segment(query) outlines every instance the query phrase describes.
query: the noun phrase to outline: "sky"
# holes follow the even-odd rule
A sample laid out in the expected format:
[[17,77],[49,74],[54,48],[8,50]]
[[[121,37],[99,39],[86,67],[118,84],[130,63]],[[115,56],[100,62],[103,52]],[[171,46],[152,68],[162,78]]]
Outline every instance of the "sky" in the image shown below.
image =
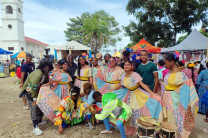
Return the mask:
[[[79,16],[84,12],[88,12],[92,13],[99,10],[104,10],[111,15],[115,17],[116,21],[118,21],[120,27],[123,26],[127,26],[131,20],[135,20],[134,16],[128,14],[126,10],[126,6],[129,0],[71,0],[24,0],[23,9],[23,16],[25,24],[24,32],[25,30],[25,36],[30,37],[51,45],[57,45],[62,44],[67,41],[64,32],[67,27],[66,23],[69,19],[74,17]],[[130,41],[129,37],[124,36],[123,32],[118,35],[122,38],[122,42],[117,42],[117,49],[121,49],[127,45]],[[192,28],[200,29],[200,24],[199,24]],[[179,33],[178,37],[181,35]],[[1,10],[0,15],[1,17]],[[0,6],[1,9],[1,3]]]

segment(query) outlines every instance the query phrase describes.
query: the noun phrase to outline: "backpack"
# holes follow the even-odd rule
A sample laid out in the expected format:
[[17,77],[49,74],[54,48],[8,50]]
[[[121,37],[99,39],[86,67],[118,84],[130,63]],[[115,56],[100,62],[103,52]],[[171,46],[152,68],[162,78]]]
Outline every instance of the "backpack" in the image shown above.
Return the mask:
[[21,78],[21,67],[18,67],[16,70],[16,76],[19,78]]

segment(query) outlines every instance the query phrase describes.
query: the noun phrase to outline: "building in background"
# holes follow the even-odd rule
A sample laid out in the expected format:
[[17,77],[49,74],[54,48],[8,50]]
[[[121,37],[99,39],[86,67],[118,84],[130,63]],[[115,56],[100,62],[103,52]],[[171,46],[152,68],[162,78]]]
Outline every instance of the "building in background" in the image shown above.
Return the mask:
[[[42,56],[44,52],[45,54],[44,49],[49,45],[32,38],[26,37],[24,34],[24,30],[23,11],[23,1],[21,0],[0,0],[2,9],[2,18],[1,16],[2,22],[2,26],[0,26],[0,48],[13,52],[14,54],[21,51],[25,51],[31,53],[34,57],[38,59],[42,57]],[[10,56],[0,55],[0,62],[5,62],[6,59],[7,61],[7,57],[10,61]]]

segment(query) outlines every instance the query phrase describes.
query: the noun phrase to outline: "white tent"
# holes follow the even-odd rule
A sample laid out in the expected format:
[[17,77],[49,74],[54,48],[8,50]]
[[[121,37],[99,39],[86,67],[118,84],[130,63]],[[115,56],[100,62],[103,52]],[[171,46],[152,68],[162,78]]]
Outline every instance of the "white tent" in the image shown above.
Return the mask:
[[91,50],[91,48],[77,42],[72,40],[72,41],[65,43],[55,49],[60,50],[70,50],[68,49],[75,50]]
[[169,52],[177,50],[180,51],[191,50],[189,51],[198,50],[206,50],[207,48],[208,42],[208,38],[203,35],[195,29],[194,29],[187,38],[182,41],[182,42],[175,46],[163,49],[161,49],[161,52]]

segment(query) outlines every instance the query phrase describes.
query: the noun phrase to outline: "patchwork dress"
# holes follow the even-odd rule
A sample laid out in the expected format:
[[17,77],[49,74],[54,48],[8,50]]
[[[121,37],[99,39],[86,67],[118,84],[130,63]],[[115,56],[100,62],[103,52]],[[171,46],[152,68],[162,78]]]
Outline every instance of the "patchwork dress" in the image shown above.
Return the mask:
[[123,101],[132,108],[132,116],[130,121],[129,124],[126,125],[127,135],[133,135],[135,134],[136,122],[137,119],[140,119],[146,122],[157,125],[163,121],[162,107],[162,103],[161,98],[159,95],[155,94],[150,94],[141,88],[138,83],[143,80],[139,74],[135,72],[133,72],[130,77],[126,77],[124,72],[121,78],[121,85],[122,85],[128,89],[128,91]]
[[55,115],[54,110],[58,109],[59,103],[64,97],[68,96],[69,88],[70,90],[69,82],[72,81],[72,80],[69,74],[67,73],[61,73],[57,72],[57,74],[56,72],[52,78],[55,82],[52,86],[45,86],[41,87],[37,100],[37,104],[41,110],[47,117],[48,118],[53,122],[54,122],[54,119]]
[[165,76],[164,81],[165,89],[166,89],[163,95],[163,100],[162,98],[163,106],[163,110],[164,122],[169,122],[173,125],[175,125],[178,129],[178,131],[177,136],[186,137],[188,137],[193,130],[195,123],[195,119],[198,109],[198,102],[199,100],[193,83],[191,79],[188,79],[185,74],[181,72],[171,73],[170,72]]
[[123,75],[124,71],[121,67],[117,66],[112,72],[108,72],[110,71],[110,68],[107,68],[107,70],[102,69],[102,68],[97,71],[97,84],[98,90],[103,96],[106,92],[107,93],[118,85],[120,84],[122,73]]

